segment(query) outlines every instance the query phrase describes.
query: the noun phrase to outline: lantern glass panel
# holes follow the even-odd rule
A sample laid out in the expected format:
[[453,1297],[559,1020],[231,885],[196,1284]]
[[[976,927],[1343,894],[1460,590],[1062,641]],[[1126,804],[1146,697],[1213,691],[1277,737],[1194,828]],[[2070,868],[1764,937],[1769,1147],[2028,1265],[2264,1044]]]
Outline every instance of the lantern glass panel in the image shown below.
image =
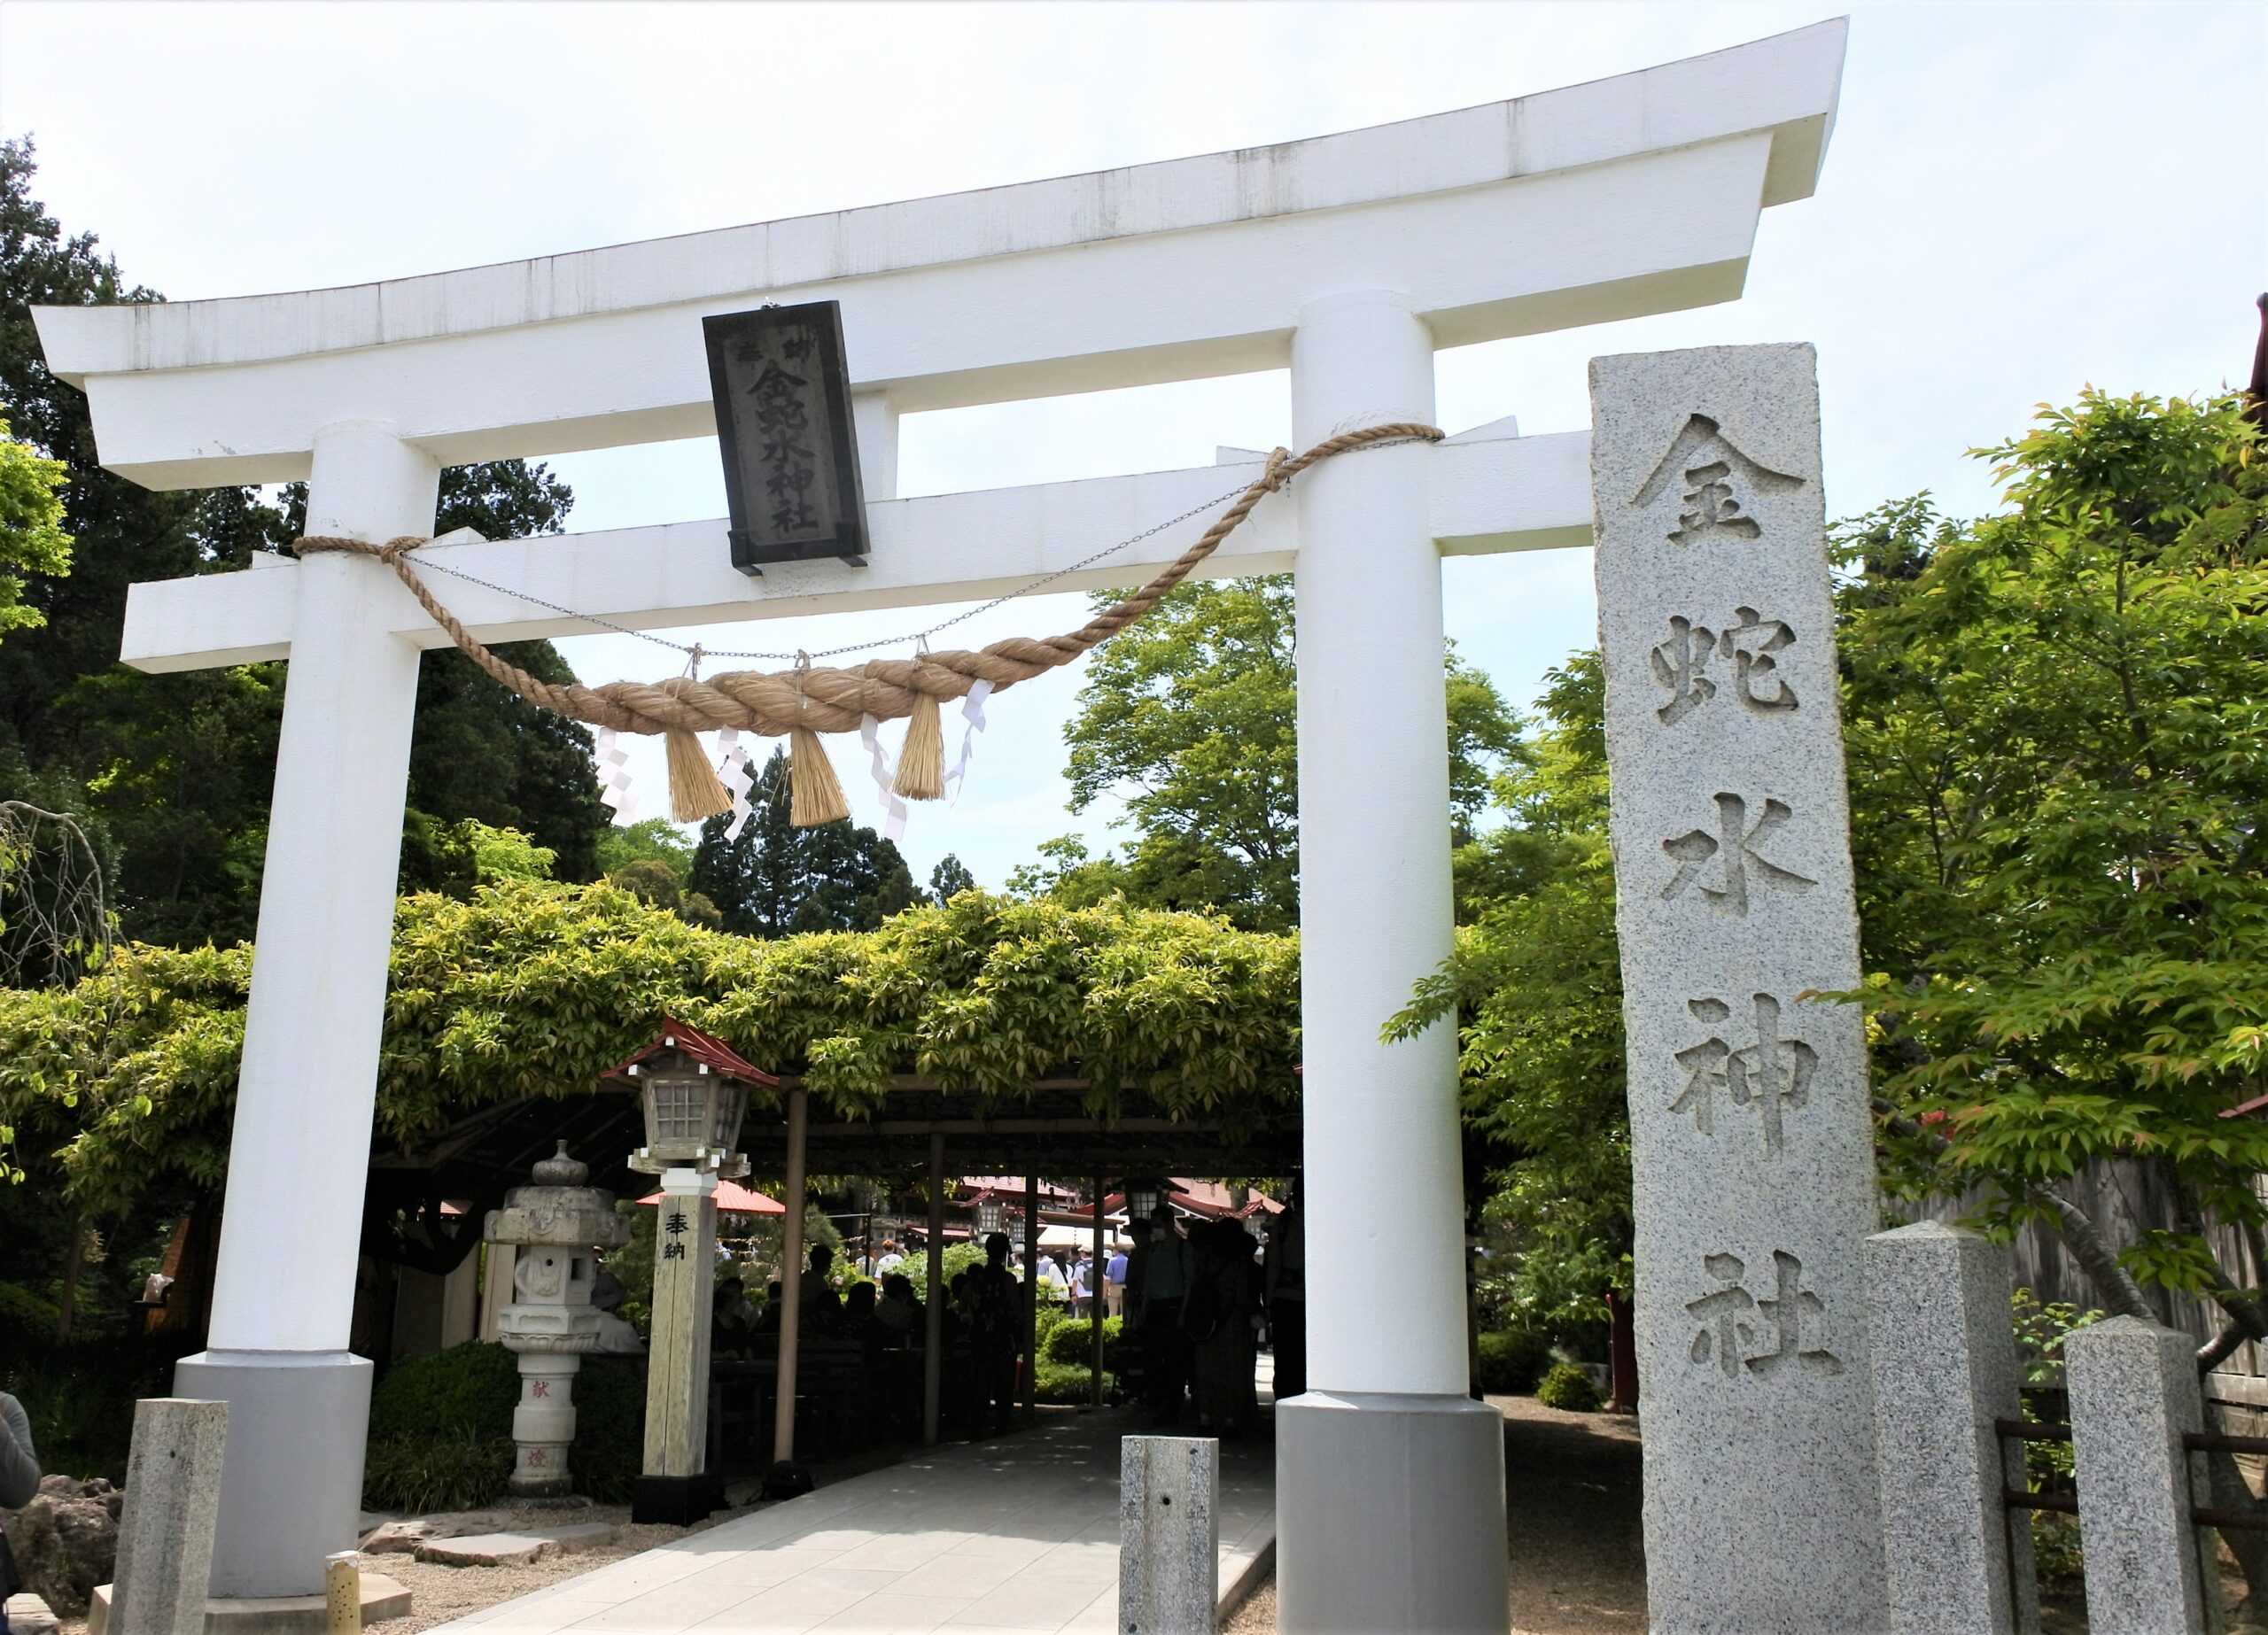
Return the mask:
[[745,1112],[746,1093],[744,1088],[722,1081],[713,1079],[709,1081],[715,1086],[715,1104],[710,1145],[718,1151],[731,1151],[734,1145]]
[[687,1144],[698,1147],[711,1144],[712,1124],[709,1091],[712,1081],[699,1075],[655,1076],[647,1081],[648,1145],[657,1150],[669,1145]]

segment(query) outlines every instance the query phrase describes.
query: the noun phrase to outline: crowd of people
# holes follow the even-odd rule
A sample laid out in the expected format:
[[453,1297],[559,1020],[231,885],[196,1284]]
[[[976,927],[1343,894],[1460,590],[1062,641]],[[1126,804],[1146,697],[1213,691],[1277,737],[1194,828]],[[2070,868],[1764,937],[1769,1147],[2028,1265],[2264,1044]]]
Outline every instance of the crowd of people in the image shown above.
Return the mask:
[[[1041,1252],[1029,1267],[1018,1263],[1006,1233],[987,1237],[985,1262],[959,1272],[944,1290],[943,1368],[946,1420],[977,1437],[1009,1427],[1028,1339],[1024,1292],[1077,1320],[1121,1319],[1109,1365],[1161,1423],[1193,1422],[1204,1432],[1232,1438],[1250,1429],[1256,1413],[1255,1358],[1263,1337],[1273,1349],[1277,1397],[1304,1390],[1304,1259],[1301,1215],[1296,1202],[1270,1220],[1264,1251],[1239,1219],[1182,1218],[1169,1204],[1128,1227],[1130,1242],[1097,1261],[1090,1251]],[[918,1428],[928,1312],[897,1242],[889,1239],[855,1252],[842,1276],[831,1245],[813,1244],[796,1282],[802,1342],[824,1352],[854,1351],[864,1360],[882,1419],[896,1429]],[[751,1283],[720,1270],[712,1307],[711,1358],[719,1363],[766,1361],[776,1353],[784,1298],[781,1282],[771,1280],[757,1299]]]

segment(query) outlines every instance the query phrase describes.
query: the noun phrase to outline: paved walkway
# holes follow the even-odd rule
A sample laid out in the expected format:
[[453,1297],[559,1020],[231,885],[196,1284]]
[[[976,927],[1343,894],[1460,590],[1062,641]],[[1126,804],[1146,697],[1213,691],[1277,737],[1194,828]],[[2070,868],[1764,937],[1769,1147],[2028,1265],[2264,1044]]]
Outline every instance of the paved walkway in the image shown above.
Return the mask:
[[[451,1623],[432,1632],[478,1631],[479,1635],[551,1635],[566,1631],[616,1631],[619,1635],[794,1635],[822,1630],[831,1635],[1030,1635],[1031,1631],[1099,1635],[1116,1630],[1119,1521],[1117,1437],[1148,1429],[1135,1409],[1099,1411],[987,1443],[939,1448]],[[1247,1586],[1263,1576],[1274,1553],[1273,1447],[1265,1439],[1224,1447],[1220,1507],[1221,1587]]]

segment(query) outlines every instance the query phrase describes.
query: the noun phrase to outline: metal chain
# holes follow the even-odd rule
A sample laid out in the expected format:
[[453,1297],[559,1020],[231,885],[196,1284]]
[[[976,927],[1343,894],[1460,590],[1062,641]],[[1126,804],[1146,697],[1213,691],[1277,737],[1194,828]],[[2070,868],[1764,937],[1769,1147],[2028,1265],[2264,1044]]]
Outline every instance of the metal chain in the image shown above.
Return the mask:
[[[563,606],[519,589],[501,585],[443,564],[433,554],[421,553],[416,559],[423,571],[437,572],[613,633],[636,638],[680,654],[704,658],[751,659],[804,663],[880,648],[924,643],[937,633],[1029,595],[1183,523],[1216,509],[1243,494],[1246,485],[1241,484],[1064,567],[918,632],[821,649],[783,652],[719,649],[695,643],[681,643]],[[1384,440],[1345,452],[1355,454],[1425,440],[1406,438]]]

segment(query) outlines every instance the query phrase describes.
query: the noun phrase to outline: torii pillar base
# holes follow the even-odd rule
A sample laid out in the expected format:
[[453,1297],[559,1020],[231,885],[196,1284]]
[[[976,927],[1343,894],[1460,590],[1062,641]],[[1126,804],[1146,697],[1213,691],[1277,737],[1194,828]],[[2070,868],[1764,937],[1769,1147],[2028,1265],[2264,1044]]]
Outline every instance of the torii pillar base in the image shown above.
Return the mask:
[[356,1548],[369,1406],[374,1373],[371,1361],[346,1352],[270,1352],[210,1350],[181,1359],[175,1369],[175,1394],[230,1404],[210,1591],[220,1598],[303,1597],[328,1554]]
[[1340,1631],[1422,1631],[1433,1635],[1503,1635],[1509,1623],[1503,1415],[1489,1405],[1461,1397],[1312,1391],[1276,1406],[1278,1627],[1309,1635]]

